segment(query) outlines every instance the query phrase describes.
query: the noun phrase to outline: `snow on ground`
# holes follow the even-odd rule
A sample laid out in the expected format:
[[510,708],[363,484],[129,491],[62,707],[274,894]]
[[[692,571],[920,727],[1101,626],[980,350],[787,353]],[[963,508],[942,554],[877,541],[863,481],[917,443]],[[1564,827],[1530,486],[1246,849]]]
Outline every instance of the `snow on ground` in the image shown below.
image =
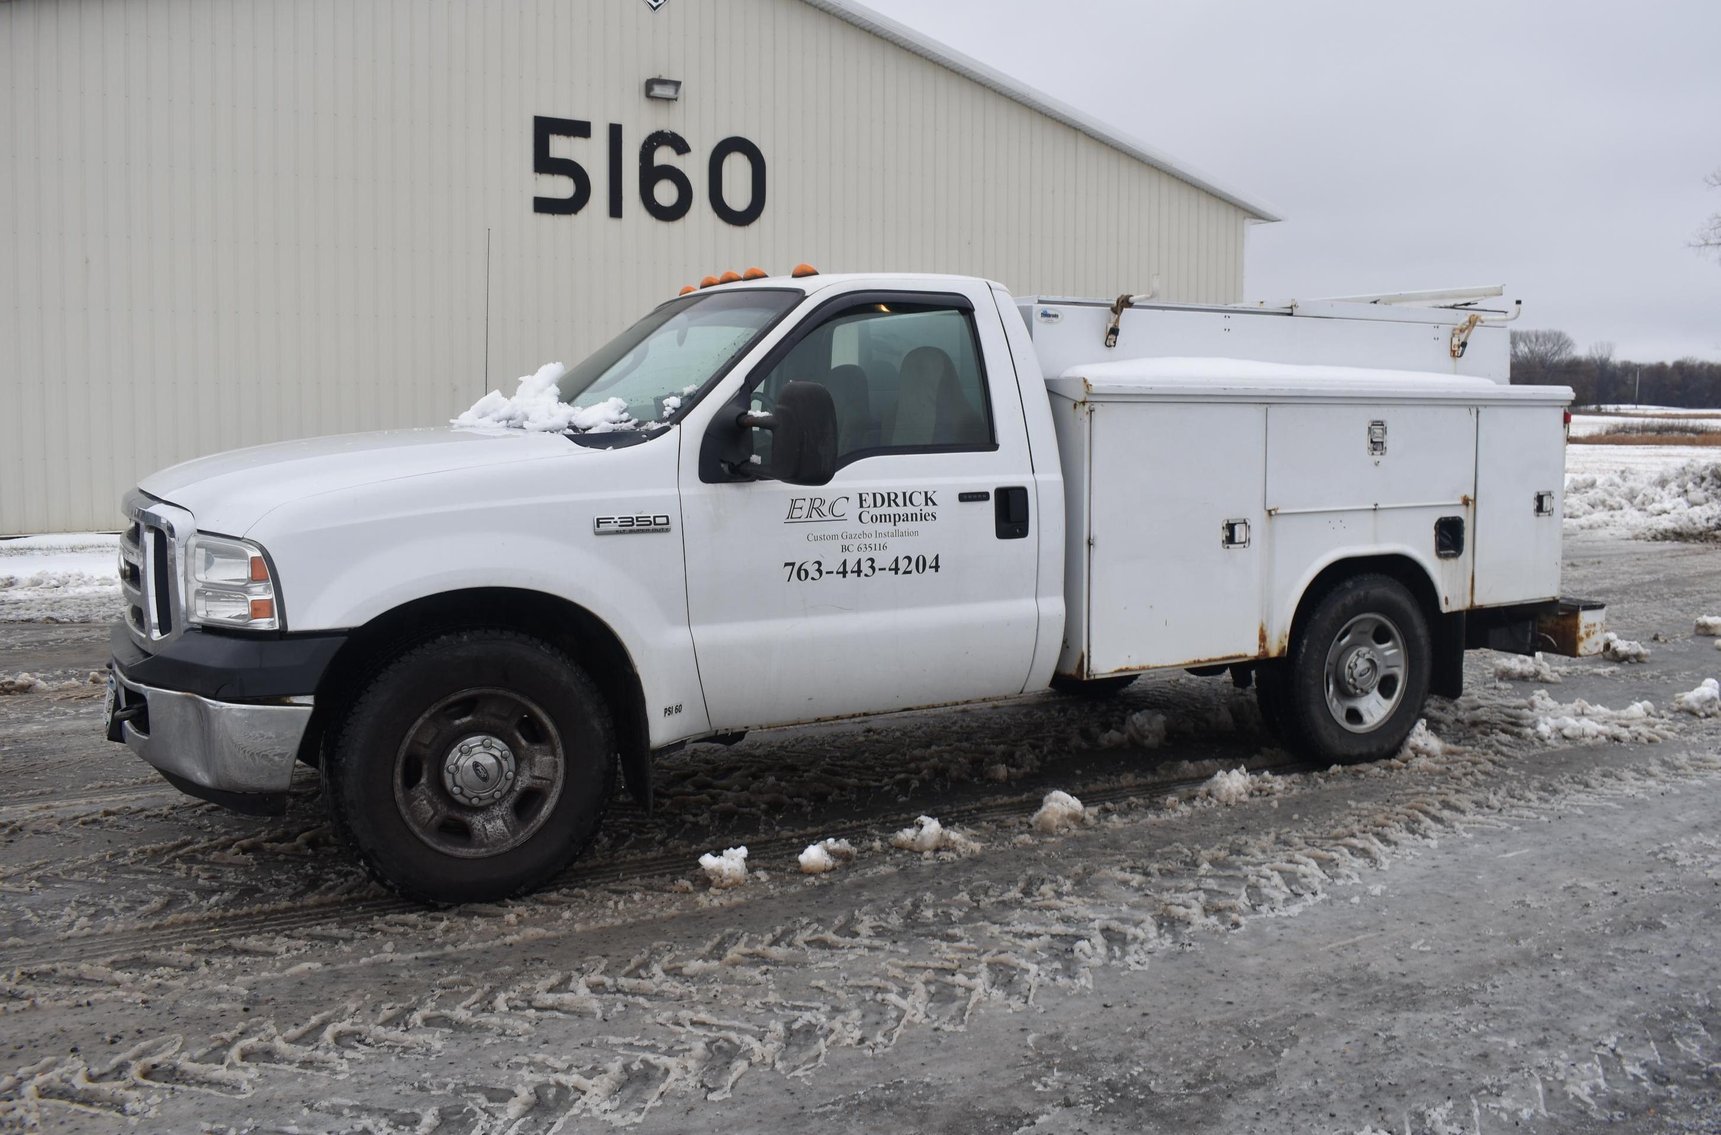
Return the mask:
[[1647,408],[1627,409],[1605,414],[1574,413],[1569,436],[1586,437],[1615,432],[1630,433],[1634,428],[1647,427],[1659,429],[1675,426],[1695,432],[1721,430],[1721,416],[1712,412]]
[[1656,416],[1711,418],[1721,417],[1721,409],[1712,408],[1698,409],[1647,404],[1598,404],[1582,408],[1586,412],[1638,414]]
[[1606,632],[1603,637],[1602,657],[1608,660],[1625,663],[1644,663],[1648,661],[1651,652],[1639,642],[1624,639],[1612,632]]
[[1494,663],[1494,676],[1503,681],[1519,681],[1557,684],[1562,681],[1559,673],[1545,659],[1540,651],[1533,656],[1503,655]]
[[699,865],[706,875],[713,889],[725,889],[739,886],[745,883],[748,877],[746,862],[749,853],[746,846],[728,848],[719,854],[706,853],[699,857]]
[[1034,829],[1045,834],[1054,834],[1080,825],[1086,821],[1086,810],[1079,799],[1061,790],[1055,790],[1045,796],[1040,807],[1033,815],[1030,822]]
[[915,820],[914,826],[897,831],[890,839],[891,847],[923,854],[941,851],[950,851],[962,856],[970,855],[980,850],[979,842],[952,829],[946,828],[934,817],[922,815]]
[[853,859],[856,853],[849,841],[844,839],[826,838],[805,848],[798,857],[798,864],[801,871],[807,874],[821,874],[834,870],[839,864]]
[[1699,616],[1695,621],[1694,634],[1701,636],[1721,637],[1721,615]]
[[102,685],[106,680],[106,671],[91,671],[84,677],[59,681],[45,680],[32,673],[24,672],[0,675],[0,695],[9,695],[73,690]]
[[1569,446],[1566,453],[1565,532],[1599,532],[1639,538],[1708,539],[1721,532],[1721,455],[1711,448],[1667,446]]
[[105,622],[120,616],[120,596],[117,571],[118,536],[114,534],[78,533],[0,539],[0,622]]
[[1714,678],[1708,678],[1694,690],[1678,695],[1675,699],[1675,705],[1678,710],[1702,717],[1721,715],[1721,683]]
[[1425,719],[1419,719],[1406,740],[1398,755],[1398,759],[1407,761],[1419,758],[1431,760],[1439,758],[1445,754],[1446,748],[1445,744],[1431,732]]
[[1655,705],[1647,700],[1635,701],[1622,710],[1614,710],[1579,699],[1566,705],[1558,702],[1539,689],[1532,695],[1529,706],[1538,715],[1533,732],[1545,742],[1551,744],[1600,741],[1623,742],[1651,742],[1665,739],[1665,730],[1657,726]]
[[1195,799],[1210,799],[1221,805],[1234,805],[1257,795],[1275,795],[1283,790],[1285,784],[1270,772],[1250,773],[1246,767],[1240,766],[1234,769],[1218,771],[1195,792]]
[[1154,711],[1145,710],[1131,714],[1126,720],[1122,729],[1107,731],[1100,739],[1101,746],[1108,748],[1132,747],[1143,750],[1152,750],[1160,747],[1166,741],[1169,724],[1164,714]]

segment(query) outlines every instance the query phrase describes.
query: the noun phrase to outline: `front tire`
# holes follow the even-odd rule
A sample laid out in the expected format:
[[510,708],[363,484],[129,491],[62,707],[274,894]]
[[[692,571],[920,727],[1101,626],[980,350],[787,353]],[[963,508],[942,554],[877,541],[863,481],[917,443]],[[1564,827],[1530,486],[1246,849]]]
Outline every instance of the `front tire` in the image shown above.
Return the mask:
[[560,650],[522,633],[493,629],[451,632],[404,651],[369,680],[339,724],[324,767],[325,793],[335,831],[375,879],[408,898],[436,905],[500,899],[531,891],[568,865],[593,839],[611,792],[617,760],[613,726],[604,700],[586,673]]
[[1385,575],[1363,574],[1341,581],[1320,597],[1295,638],[1269,701],[1286,745],[1299,755],[1343,764],[1378,760],[1398,752],[1424,709],[1431,677],[1432,643],[1424,611],[1403,584]]

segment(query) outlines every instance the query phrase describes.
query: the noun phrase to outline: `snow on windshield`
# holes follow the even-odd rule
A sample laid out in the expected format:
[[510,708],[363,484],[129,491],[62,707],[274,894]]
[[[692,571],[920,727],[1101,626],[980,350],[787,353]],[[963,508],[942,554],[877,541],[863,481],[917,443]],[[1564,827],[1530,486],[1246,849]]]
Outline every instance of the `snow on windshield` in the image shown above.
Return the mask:
[[[499,390],[492,390],[451,422],[457,426],[504,426],[532,431],[601,433],[657,427],[659,422],[641,422],[632,416],[624,399],[616,397],[601,400],[590,406],[571,405],[561,400],[558,384],[569,370],[561,361],[543,365],[534,374],[520,377],[515,395],[506,396]],[[666,399],[664,414],[665,418],[680,406],[678,398],[672,407]]]
[[458,426],[503,426],[535,431],[597,434],[665,428],[688,400],[746,350],[800,298],[801,292],[785,289],[753,289],[730,293],[698,293],[661,305],[573,368],[554,362],[521,379],[512,397],[492,390],[452,422]]

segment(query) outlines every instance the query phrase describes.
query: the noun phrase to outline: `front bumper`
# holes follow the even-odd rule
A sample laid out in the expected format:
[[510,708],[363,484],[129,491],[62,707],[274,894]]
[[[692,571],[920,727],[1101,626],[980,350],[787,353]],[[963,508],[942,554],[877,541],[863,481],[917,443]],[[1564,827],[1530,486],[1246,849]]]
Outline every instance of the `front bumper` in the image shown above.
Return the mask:
[[302,704],[247,704],[218,701],[193,694],[142,685],[130,680],[115,666],[108,737],[121,741],[183,791],[246,812],[277,815],[283,810],[297,755],[314,708],[307,697]]

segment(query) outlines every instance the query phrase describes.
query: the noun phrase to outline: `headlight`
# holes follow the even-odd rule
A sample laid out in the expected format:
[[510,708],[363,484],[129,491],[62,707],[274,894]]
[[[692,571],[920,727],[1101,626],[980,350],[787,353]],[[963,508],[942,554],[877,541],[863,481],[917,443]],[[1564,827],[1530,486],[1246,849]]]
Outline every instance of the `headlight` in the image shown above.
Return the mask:
[[248,541],[197,534],[190,539],[187,550],[185,598],[188,621],[203,625],[255,630],[278,630],[281,626],[277,597],[268,563],[260,547]]

